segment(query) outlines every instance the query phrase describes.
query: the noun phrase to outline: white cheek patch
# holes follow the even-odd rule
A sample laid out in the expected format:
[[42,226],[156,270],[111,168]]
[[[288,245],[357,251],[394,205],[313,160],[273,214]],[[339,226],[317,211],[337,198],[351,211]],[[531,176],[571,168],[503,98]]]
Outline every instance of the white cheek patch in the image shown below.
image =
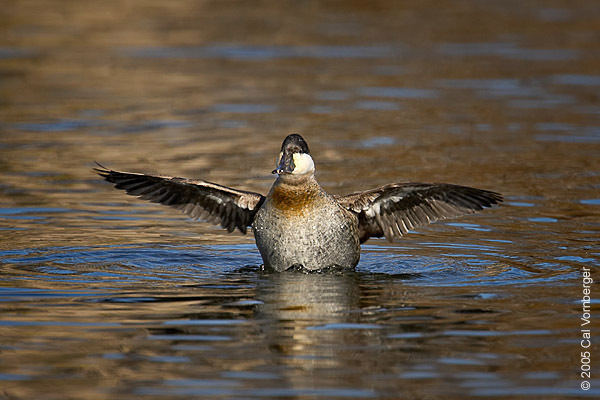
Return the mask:
[[308,154],[304,153],[293,153],[293,159],[295,167],[292,173],[294,175],[300,175],[314,172],[315,169],[314,164],[312,157]]

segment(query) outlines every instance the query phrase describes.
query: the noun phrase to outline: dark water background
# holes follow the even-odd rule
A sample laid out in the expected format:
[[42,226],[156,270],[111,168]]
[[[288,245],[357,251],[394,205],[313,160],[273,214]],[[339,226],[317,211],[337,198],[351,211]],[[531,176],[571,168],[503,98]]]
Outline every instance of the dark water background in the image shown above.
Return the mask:
[[[0,399],[325,399],[570,398],[600,396],[599,286],[592,283],[592,389],[580,390],[582,269],[587,267],[600,283],[600,3],[593,1],[257,1],[24,1],[4,2],[0,16]],[[381,240],[368,241],[356,273],[341,275],[262,274],[254,239],[185,219],[175,211],[129,198],[92,174],[93,159],[116,169],[192,177],[265,193],[273,181],[272,171],[282,138],[293,131],[305,135],[312,149],[322,186],[338,195],[400,181],[449,182],[499,191],[507,197],[504,205],[480,214],[425,227],[391,245]]]

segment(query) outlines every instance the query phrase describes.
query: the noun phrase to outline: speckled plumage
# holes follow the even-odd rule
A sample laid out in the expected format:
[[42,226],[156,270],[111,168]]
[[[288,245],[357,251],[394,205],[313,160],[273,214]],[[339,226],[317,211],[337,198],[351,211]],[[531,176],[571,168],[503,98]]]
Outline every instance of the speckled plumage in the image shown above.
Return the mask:
[[358,234],[358,217],[343,207],[320,187],[312,174],[298,178],[294,178],[284,175],[279,177],[271,189],[263,204],[257,213],[252,224],[257,246],[263,259],[265,268],[280,271],[292,269],[308,272],[343,269],[353,269],[360,259],[360,244]]

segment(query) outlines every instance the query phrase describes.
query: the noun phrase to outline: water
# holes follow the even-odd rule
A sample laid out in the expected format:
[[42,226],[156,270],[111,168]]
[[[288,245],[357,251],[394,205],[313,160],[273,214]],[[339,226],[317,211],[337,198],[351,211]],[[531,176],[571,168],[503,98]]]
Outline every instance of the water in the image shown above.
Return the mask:
[[[591,284],[592,371],[589,391],[581,390],[582,271],[588,267],[595,281],[600,281],[600,206],[599,5],[584,1],[476,2],[426,2],[262,3],[112,1],[91,3],[30,0],[7,5],[0,21],[0,292],[0,397],[10,399],[163,399],[532,398],[573,398],[600,395],[596,368],[598,285]],[[94,160],[116,169],[201,178],[242,189],[267,193],[281,140],[290,132],[301,132],[310,144],[322,186],[338,195],[400,181],[449,182],[499,191],[507,197],[503,207],[422,228],[391,245],[381,239],[367,242],[355,273],[339,275],[264,274],[251,236],[228,235],[220,229],[186,219],[175,211],[132,199],[101,181],[92,171]]]

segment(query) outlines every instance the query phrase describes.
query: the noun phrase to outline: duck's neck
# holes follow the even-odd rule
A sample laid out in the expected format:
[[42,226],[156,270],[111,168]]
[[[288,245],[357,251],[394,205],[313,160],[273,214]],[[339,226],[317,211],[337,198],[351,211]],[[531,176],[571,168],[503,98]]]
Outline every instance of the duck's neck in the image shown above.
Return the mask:
[[276,181],[275,180],[275,185],[298,186],[307,188],[313,186],[319,186],[315,178],[314,173],[310,173],[308,174],[297,175],[289,174],[283,175],[279,175]]
[[310,210],[321,197],[323,193],[313,174],[304,176],[293,176],[289,175],[281,176],[277,179],[272,188],[270,193],[273,205],[278,209],[285,213],[301,213],[306,210]]

